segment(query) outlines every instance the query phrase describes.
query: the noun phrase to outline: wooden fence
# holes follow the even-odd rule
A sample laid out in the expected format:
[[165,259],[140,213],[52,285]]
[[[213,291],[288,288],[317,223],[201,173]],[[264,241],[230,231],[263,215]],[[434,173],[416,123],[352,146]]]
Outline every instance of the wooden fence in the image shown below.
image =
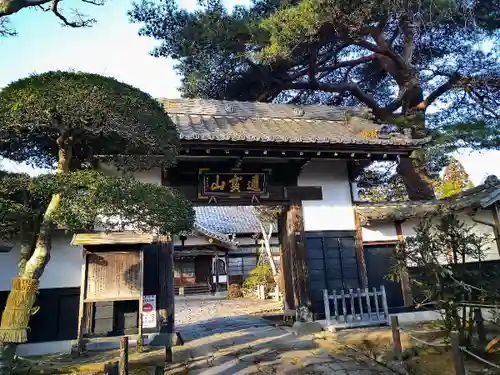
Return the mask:
[[281,294],[279,290],[278,286],[276,286],[271,290],[266,293],[266,289],[265,285],[257,285],[256,288],[257,299],[267,299],[267,297],[269,297],[278,302],[281,298]]
[[[328,294],[328,289],[323,290],[323,296],[326,320],[328,326],[343,327],[347,328],[351,327],[388,324],[388,308],[386,292],[383,284],[378,291],[375,287],[371,292],[368,288],[362,289],[349,289],[347,293],[343,289],[339,292],[334,290],[332,294]],[[333,316],[331,313],[331,301],[333,301]]]
[[[477,361],[481,362],[488,366],[493,368],[498,371],[500,369],[500,365],[487,360],[472,352],[465,347],[460,345],[459,333],[455,331],[450,332],[449,342],[437,343],[431,343],[415,336],[415,334],[422,333],[442,332],[440,331],[409,331],[400,327],[397,316],[391,316],[392,341],[393,347],[393,355],[395,359],[402,360],[403,358],[403,350],[401,340],[401,331],[408,335],[411,339],[425,346],[431,347],[451,349],[453,360],[454,373],[457,375],[466,375],[467,373],[464,361],[465,355],[471,356]],[[479,336],[484,336],[484,331],[483,320],[479,309],[475,309],[474,313],[477,326],[476,329]]]

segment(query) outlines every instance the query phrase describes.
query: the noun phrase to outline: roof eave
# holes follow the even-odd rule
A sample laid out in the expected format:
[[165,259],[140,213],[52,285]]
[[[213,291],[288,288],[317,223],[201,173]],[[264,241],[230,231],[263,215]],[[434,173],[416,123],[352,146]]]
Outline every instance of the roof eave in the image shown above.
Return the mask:
[[491,206],[496,203],[500,200],[500,188],[497,188],[489,194],[488,195],[487,197],[483,198],[480,202],[480,204],[482,208],[486,208]]

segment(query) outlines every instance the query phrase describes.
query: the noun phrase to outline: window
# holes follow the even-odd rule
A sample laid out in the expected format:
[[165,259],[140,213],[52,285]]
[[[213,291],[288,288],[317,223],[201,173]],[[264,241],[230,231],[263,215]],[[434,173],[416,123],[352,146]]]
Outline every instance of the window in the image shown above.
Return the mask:
[[243,262],[243,258],[239,257],[240,258],[229,258],[228,261],[229,274],[232,276],[238,276],[243,274],[242,268]]
[[[225,261],[221,259],[219,259],[218,262],[218,271],[219,275],[226,275],[226,272]],[[213,263],[212,271],[213,275],[216,275],[215,266],[215,260]]]
[[249,272],[255,268],[257,261],[255,255],[252,254],[251,256],[243,257],[233,257],[229,258],[229,274],[232,276],[250,276]]

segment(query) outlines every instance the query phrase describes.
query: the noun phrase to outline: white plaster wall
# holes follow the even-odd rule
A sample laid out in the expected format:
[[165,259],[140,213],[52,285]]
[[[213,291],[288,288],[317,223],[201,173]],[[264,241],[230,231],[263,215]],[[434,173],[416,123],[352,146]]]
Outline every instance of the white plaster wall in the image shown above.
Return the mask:
[[[500,254],[495,240],[493,227],[480,223],[474,222],[473,218],[488,223],[493,223],[493,218],[491,210],[479,210],[475,216],[471,217],[465,214],[459,214],[459,219],[467,225],[471,227],[474,233],[487,237],[487,244],[483,249],[484,253],[482,259],[483,261],[500,259]],[[369,226],[363,227],[362,232],[363,238],[363,242],[392,241],[397,240],[396,232],[394,223],[374,223]],[[402,224],[402,233],[404,237],[410,237],[415,235],[415,227],[420,223],[418,219],[405,220]],[[477,259],[470,259],[467,261],[477,261]]]
[[[210,244],[206,238],[202,236],[188,236],[186,240],[184,242],[184,246],[195,246],[210,245]],[[182,246],[182,242],[177,235],[174,238],[174,246]]]
[[[82,252],[82,248],[78,246],[73,246],[70,244],[71,236],[56,234],[53,239],[53,245],[51,254],[51,258],[40,280],[40,288],[52,288],[79,287],[81,280],[81,268],[83,261]],[[5,291],[10,290],[11,284],[11,279],[17,274],[17,265],[19,258],[19,247],[17,244],[9,253],[0,253],[0,291]]]
[[[499,249],[498,248],[495,240],[493,227],[475,222],[472,218],[485,222],[493,224],[493,219],[492,212],[488,210],[479,210],[475,216],[471,217],[465,214],[459,214],[458,218],[468,226],[471,227],[473,232],[479,235],[487,237],[487,242],[483,250],[484,251],[482,261],[490,260],[496,260],[500,259]],[[403,223],[402,230],[404,236],[412,236],[415,234],[414,227],[418,224],[418,220],[411,220]],[[477,259],[470,259],[466,261],[477,261]]]
[[372,242],[397,241],[397,235],[395,226],[393,222],[387,223],[375,223],[368,226],[362,228],[362,234],[363,242]]
[[323,200],[303,202],[304,220],[305,231],[349,230],[355,230],[355,222],[349,181],[346,162],[339,160],[313,160],[304,167],[298,179],[298,186],[321,186],[323,193]]

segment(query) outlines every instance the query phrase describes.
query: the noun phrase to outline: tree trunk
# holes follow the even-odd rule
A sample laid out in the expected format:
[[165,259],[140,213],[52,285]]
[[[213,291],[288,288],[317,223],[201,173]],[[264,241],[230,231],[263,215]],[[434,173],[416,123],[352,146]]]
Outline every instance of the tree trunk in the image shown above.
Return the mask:
[[307,309],[310,313],[311,304],[307,279],[308,279],[308,272],[303,219],[302,204],[299,202],[289,206],[286,212],[286,227],[287,245],[291,259],[291,264],[292,278],[294,297],[294,306],[297,311]]
[[[407,78],[399,88],[403,97],[401,114],[388,113],[381,112],[377,113],[378,118],[381,122],[395,125],[401,128],[419,132],[425,132],[425,119],[426,105],[423,99],[424,95],[420,83],[420,79],[417,72],[413,72],[408,71],[406,74]],[[434,199],[435,195],[431,180],[427,172],[425,164],[425,154],[423,150],[415,150],[410,157],[401,157],[397,170],[397,172],[402,178],[410,200],[425,200]]]
[[435,195],[431,180],[427,173],[425,165],[424,154],[424,150],[418,150],[413,153],[412,157],[401,157],[397,170],[400,175],[407,190],[408,196],[410,200],[427,200],[434,199]]
[[261,229],[263,237],[264,245],[265,250],[268,257],[272,272],[274,278],[277,274],[277,271],[276,266],[273,259],[271,250],[270,245],[270,241],[272,234],[273,226],[274,225],[270,224],[269,229],[269,233],[266,233],[264,226],[261,223]]
[[[432,181],[427,172],[426,166],[425,153],[423,149],[414,151],[410,157],[401,157],[397,170],[401,176],[406,187],[410,200],[428,200],[436,198],[432,184]],[[425,108],[423,100],[423,92],[421,87],[418,85],[409,88],[405,95],[406,99],[402,109],[403,114],[399,125],[404,128],[412,129],[412,131],[421,132],[425,131]]]
[[[0,375],[10,374],[16,348],[19,343],[26,342],[26,333],[28,329],[29,317],[37,310],[33,308],[38,288],[38,280],[42,275],[50,258],[51,247],[52,243],[51,239],[54,223],[52,218],[55,212],[59,209],[61,201],[61,194],[54,194],[43,216],[38,235],[36,239],[35,249],[27,261],[25,261],[29,253],[28,247],[23,247],[19,264],[19,276],[13,280],[13,284],[21,287],[11,289],[2,316],[0,324]],[[68,140],[62,136],[58,138],[59,152],[57,174],[68,172],[71,156],[71,149]]]

